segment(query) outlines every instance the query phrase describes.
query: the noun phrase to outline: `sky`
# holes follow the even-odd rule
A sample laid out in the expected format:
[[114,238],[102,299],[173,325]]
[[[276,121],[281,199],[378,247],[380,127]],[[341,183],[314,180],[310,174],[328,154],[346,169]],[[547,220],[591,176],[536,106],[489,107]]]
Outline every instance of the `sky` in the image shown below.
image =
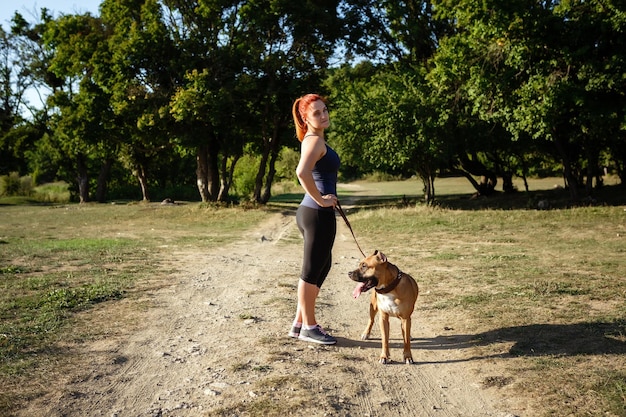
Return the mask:
[[[2,6],[0,6],[0,24],[7,33],[11,26],[10,21],[16,11],[23,15],[28,22],[34,23],[39,21],[41,8],[45,8],[49,9],[51,15],[56,18],[62,14],[73,14],[89,12],[94,15],[99,15],[99,6],[102,0],[2,0]],[[36,106],[40,101],[39,96],[32,92],[27,92],[26,99],[32,104]]]
[[38,21],[41,8],[45,8],[49,9],[52,16],[57,17],[61,14],[72,14],[89,12],[95,15],[99,14],[98,9],[102,0],[3,0],[3,4],[0,8],[0,23],[6,31],[10,26],[10,20],[16,11],[23,15],[26,20],[30,22]]

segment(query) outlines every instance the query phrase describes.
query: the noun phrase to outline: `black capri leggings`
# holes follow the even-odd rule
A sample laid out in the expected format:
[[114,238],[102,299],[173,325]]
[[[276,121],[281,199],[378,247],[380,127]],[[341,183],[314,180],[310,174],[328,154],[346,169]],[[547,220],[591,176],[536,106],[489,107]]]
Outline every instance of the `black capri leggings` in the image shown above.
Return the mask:
[[301,279],[320,288],[327,276],[330,270],[332,262],[332,258],[331,254],[336,234],[336,221],[334,211],[326,210],[319,210],[304,206],[299,206],[296,217],[298,227],[304,239],[304,252]]

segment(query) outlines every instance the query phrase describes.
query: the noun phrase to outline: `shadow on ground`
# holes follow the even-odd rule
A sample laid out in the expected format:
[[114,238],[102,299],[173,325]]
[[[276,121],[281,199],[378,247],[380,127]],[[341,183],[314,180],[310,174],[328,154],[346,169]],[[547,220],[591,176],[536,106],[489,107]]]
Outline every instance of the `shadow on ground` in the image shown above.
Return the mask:
[[[566,356],[620,354],[626,354],[626,321],[617,321],[612,323],[600,322],[586,322],[571,324],[537,324],[496,329],[478,334],[452,334],[440,335],[433,338],[413,338],[412,345],[414,352],[414,357],[419,358],[415,351],[424,350],[454,350],[485,346],[501,343],[513,343],[509,350],[493,356],[501,357],[514,356]],[[339,345],[365,348],[380,349],[381,343],[380,339],[358,340],[353,340],[338,338]],[[392,338],[389,348],[401,350],[403,345],[399,338]],[[449,362],[485,359],[485,356],[475,356],[468,358],[452,360]]]
[[[511,193],[496,192],[488,197],[475,197],[471,194],[455,194],[437,195],[435,204],[447,208],[461,210],[481,210],[490,209],[513,210],[544,210],[568,208],[575,206],[618,206],[626,204],[626,185],[615,185],[605,186],[594,191],[593,197],[582,198],[579,202],[573,203],[570,199],[569,190],[558,188],[548,190],[522,191]],[[422,195],[418,194],[369,196],[346,193],[343,197],[351,202],[351,207],[346,207],[346,211],[354,212],[361,210],[389,207],[406,207],[424,203]],[[298,204],[302,198],[302,193],[284,194],[272,198],[272,202],[278,204]],[[584,197],[584,190],[581,190],[581,197]]]

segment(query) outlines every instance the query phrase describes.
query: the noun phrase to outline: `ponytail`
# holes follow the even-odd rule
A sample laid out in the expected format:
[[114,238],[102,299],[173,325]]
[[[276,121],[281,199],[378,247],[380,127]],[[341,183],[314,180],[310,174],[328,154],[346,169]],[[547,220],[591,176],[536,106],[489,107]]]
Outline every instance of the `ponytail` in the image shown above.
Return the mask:
[[306,112],[310,104],[315,101],[320,100],[325,101],[322,97],[316,94],[308,94],[295,100],[292,109],[293,118],[297,137],[301,143],[308,129],[308,127],[303,116]]

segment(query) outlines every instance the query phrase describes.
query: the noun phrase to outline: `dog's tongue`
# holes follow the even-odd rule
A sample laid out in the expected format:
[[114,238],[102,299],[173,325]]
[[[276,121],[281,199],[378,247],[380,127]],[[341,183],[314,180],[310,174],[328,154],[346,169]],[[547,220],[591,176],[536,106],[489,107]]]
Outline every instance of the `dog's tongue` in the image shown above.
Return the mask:
[[355,299],[359,297],[363,291],[363,287],[364,288],[366,284],[364,283],[358,283],[354,290],[353,289],[353,294],[352,294]]

